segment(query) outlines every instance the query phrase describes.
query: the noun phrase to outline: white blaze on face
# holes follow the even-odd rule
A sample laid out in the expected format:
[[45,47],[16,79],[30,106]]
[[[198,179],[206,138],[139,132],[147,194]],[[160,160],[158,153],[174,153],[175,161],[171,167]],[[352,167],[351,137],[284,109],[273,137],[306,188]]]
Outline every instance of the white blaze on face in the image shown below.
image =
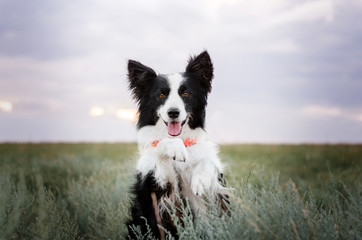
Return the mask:
[[[187,114],[184,103],[181,97],[178,92],[179,88],[181,84],[184,79],[181,74],[177,73],[177,74],[166,75],[170,89],[169,95],[167,97],[165,104],[160,107],[158,111],[158,114],[167,125],[169,134],[173,136],[177,136],[181,133],[182,123],[184,123],[187,117]],[[179,116],[176,118],[170,118],[169,113],[170,110],[176,110],[179,112]]]

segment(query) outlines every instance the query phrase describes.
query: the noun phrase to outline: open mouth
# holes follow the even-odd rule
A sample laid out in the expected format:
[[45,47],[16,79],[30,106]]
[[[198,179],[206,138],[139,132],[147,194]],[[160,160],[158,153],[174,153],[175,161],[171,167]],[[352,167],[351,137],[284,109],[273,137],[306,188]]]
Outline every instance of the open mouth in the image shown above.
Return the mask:
[[166,124],[168,131],[169,135],[173,136],[177,136],[181,134],[183,125],[186,123],[187,117],[184,121],[180,122],[175,121],[169,122],[164,121],[165,125]]

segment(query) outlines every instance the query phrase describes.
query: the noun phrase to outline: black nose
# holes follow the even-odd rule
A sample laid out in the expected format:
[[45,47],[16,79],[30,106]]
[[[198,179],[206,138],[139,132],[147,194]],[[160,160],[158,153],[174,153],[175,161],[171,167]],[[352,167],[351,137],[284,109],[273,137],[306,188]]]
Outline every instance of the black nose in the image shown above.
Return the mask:
[[171,108],[168,112],[168,115],[169,117],[175,119],[176,117],[177,119],[180,113],[180,111],[178,109],[174,108],[172,110]]

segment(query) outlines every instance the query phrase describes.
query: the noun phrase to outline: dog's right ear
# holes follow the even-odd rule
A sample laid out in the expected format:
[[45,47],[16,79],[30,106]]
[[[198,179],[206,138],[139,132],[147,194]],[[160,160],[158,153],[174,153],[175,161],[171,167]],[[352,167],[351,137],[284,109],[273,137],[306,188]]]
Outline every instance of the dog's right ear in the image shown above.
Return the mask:
[[151,68],[144,65],[139,62],[133,60],[129,60],[128,63],[128,70],[129,88],[132,92],[133,96],[135,100],[139,101],[143,92],[149,87],[150,83],[151,80],[157,77],[157,75],[154,70],[151,69]]

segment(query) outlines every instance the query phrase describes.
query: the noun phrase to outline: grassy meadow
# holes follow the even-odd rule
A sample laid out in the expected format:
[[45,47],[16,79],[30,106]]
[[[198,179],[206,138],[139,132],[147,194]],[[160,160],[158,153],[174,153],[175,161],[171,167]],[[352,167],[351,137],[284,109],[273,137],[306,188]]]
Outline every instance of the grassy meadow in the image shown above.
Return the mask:
[[[227,145],[220,148],[220,155],[227,167],[226,177],[230,188],[230,211],[228,215],[220,214],[220,210],[211,204],[206,217],[192,221],[190,214],[180,219],[174,218],[181,239],[362,239],[362,183],[361,179],[362,157],[362,145]],[[126,239],[127,230],[124,224],[127,219],[130,196],[128,190],[133,181],[137,147],[135,144],[80,143],[76,144],[10,144],[2,143],[0,147],[0,239]],[[186,205],[181,208],[187,214],[191,209]],[[140,236],[141,239],[152,239],[152,236]]]

